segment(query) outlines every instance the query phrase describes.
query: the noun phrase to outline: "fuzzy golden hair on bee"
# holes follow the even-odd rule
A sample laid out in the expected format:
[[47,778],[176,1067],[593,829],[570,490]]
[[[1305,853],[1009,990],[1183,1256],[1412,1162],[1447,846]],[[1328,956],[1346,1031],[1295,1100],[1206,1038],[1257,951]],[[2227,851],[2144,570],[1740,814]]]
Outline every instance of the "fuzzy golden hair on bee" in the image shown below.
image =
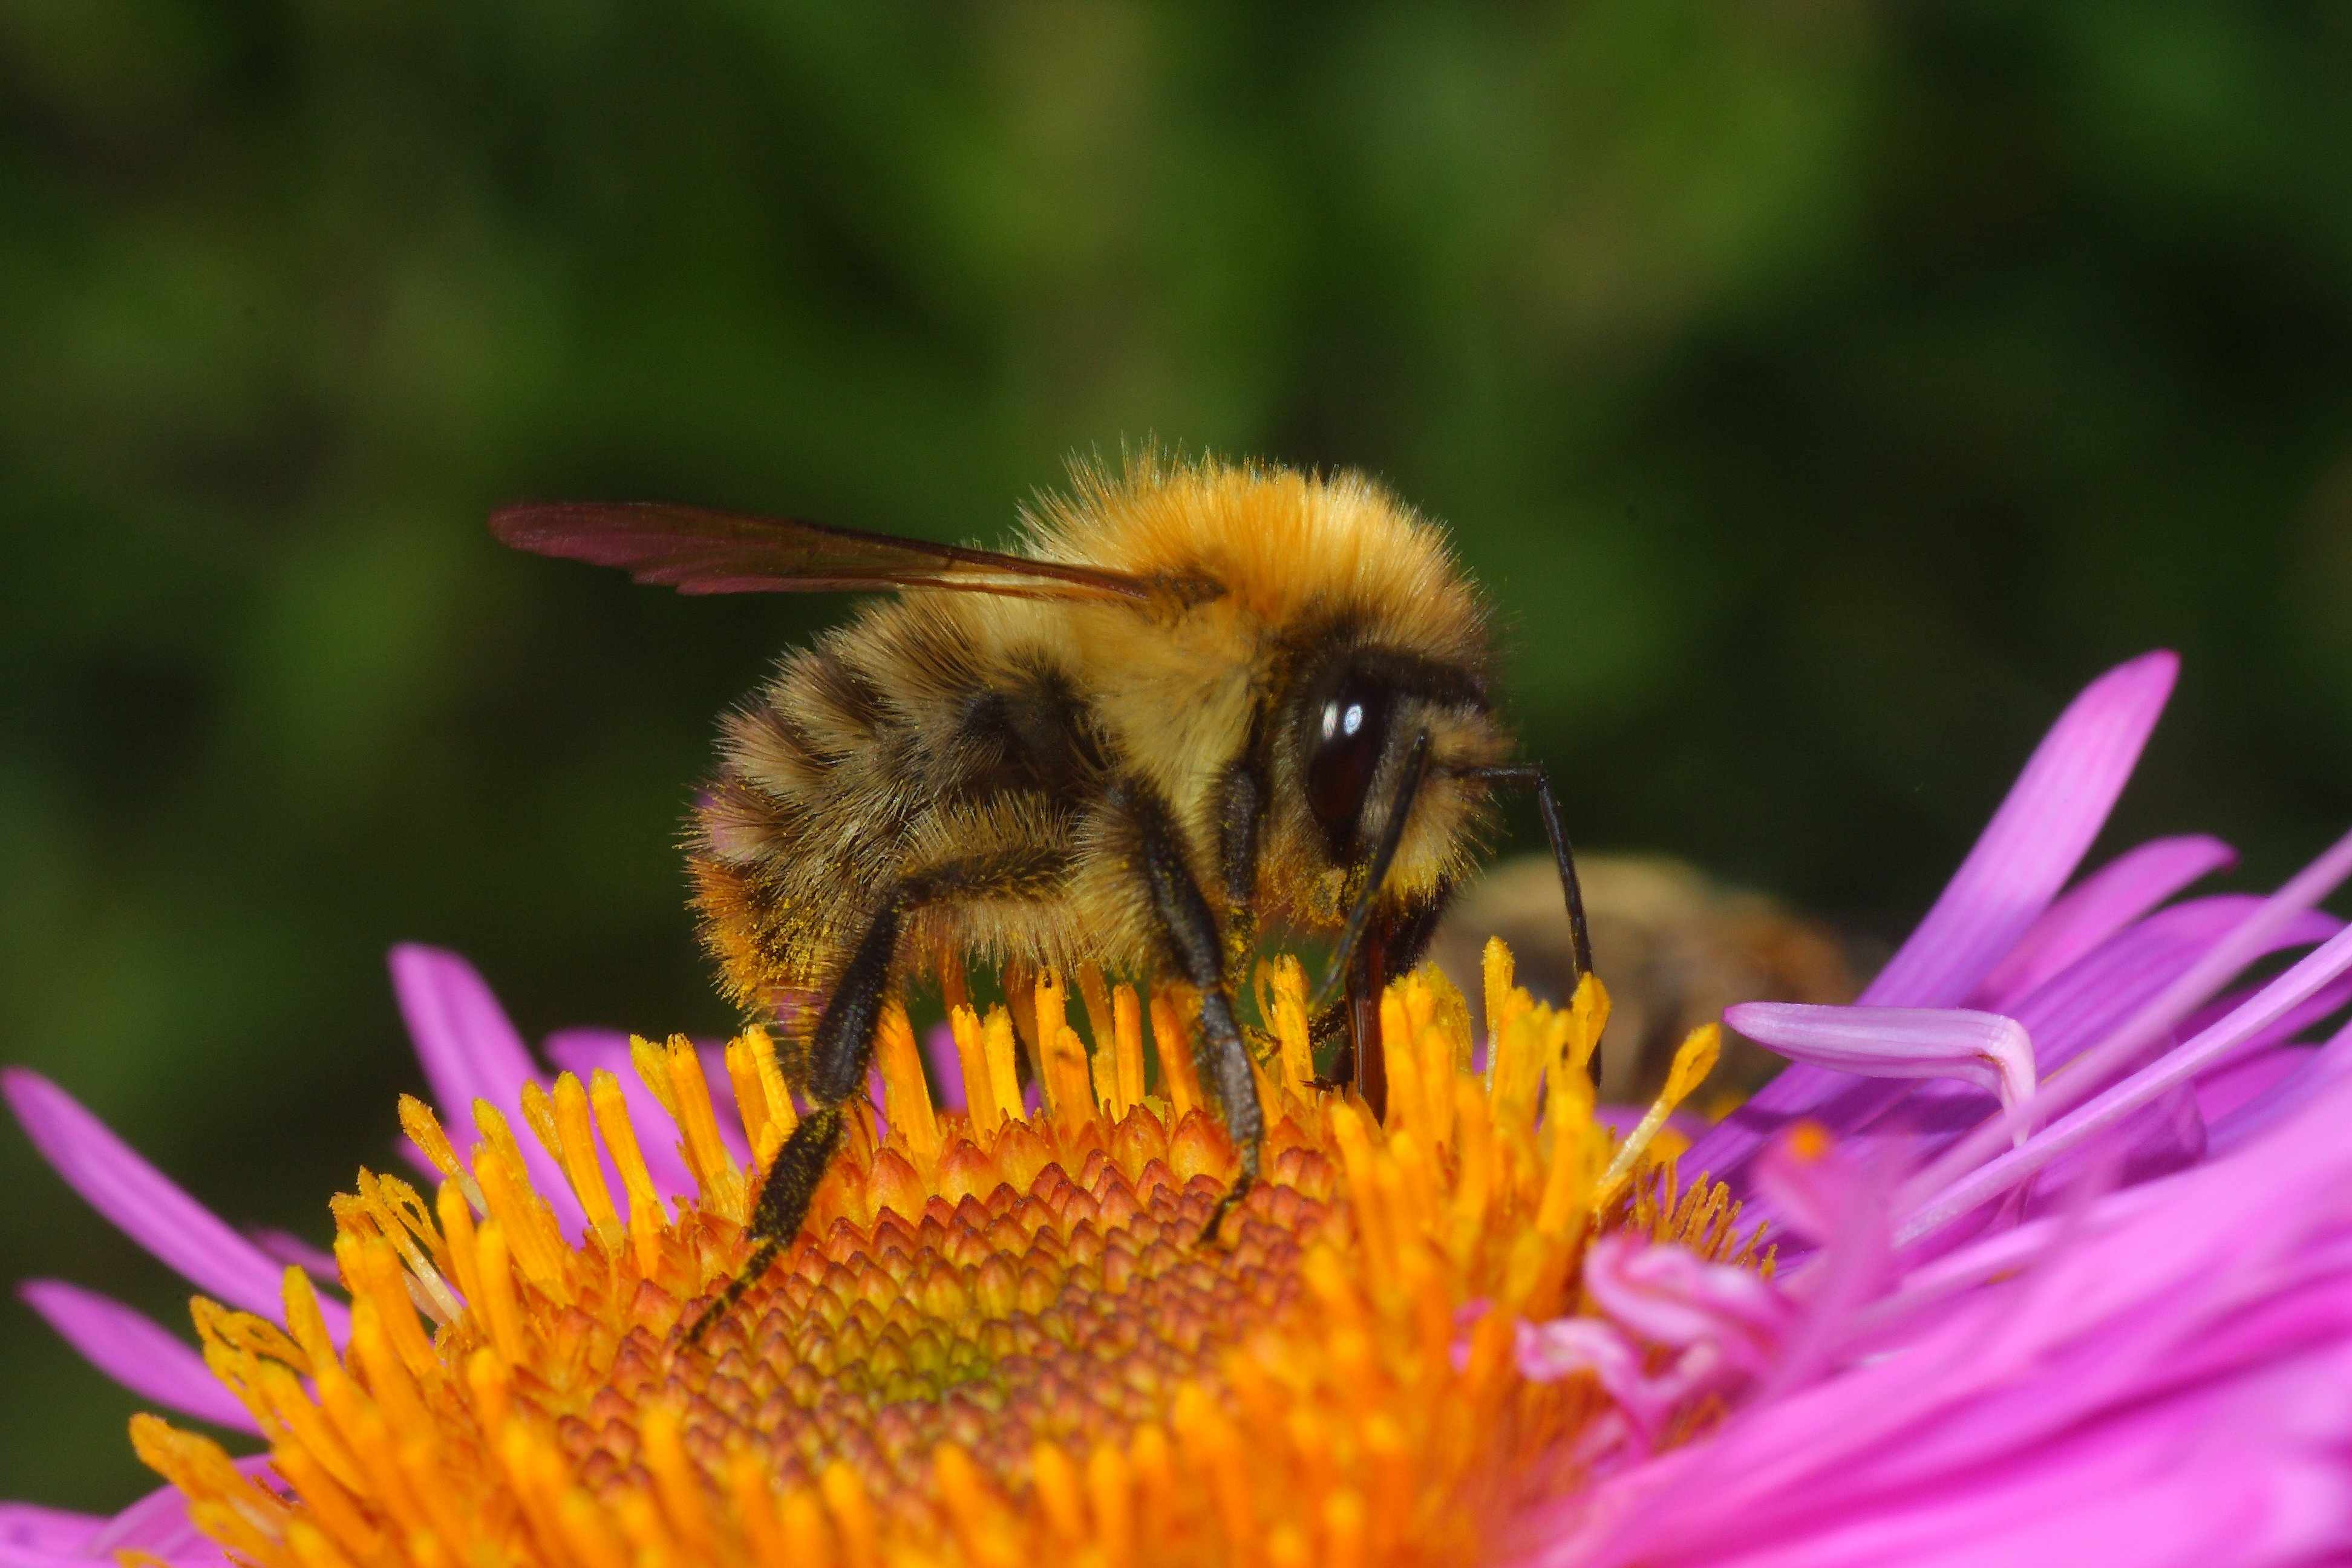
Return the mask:
[[[1437,528],[1369,478],[1142,454],[1118,469],[1077,465],[1069,489],[1026,508],[1016,549],[1001,552],[670,505],[529,505],[498,513],[493,531],[520,548],[618,567],[685,592],[877,590],[846,622],[783,657],[771,680],[721,721],[718,763],[687,829],[688,855],[703,934],[730,996],[755,1016],[803,999],[791,1071],[817,1110],[780,1155],[755,1226],[771,1250],[791,1239],[839,1129],[833,1108],[862,1090],[883,998],[940,965],[1050,967],[1180,982],[1201,995],[1198,1044],[1241,1156],[1240,1195],[1255,1170],[1260,1115],[1233,999],[1269,925],[1337,939],[1331,984],[1348,991],[1318,1025],[1326,1038],[1345,1024],[1347,1077],[1376,1105],[1381,1092],[1375,1005],[1381,984],[1418,962],[1451,892],[1475,863],[1493,788],[1542,775],[1517,763],[1496,711],[1487,610]],[[1573,910],[1571,866],[1546,792],[1541,799]]]

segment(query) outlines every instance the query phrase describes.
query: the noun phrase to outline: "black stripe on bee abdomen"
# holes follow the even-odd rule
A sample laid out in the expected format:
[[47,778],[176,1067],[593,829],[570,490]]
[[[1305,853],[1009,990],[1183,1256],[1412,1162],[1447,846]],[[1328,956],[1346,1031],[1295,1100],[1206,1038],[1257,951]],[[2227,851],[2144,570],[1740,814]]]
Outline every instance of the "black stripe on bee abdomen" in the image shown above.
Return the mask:
[[1076,807],[1109,770],[1106,743],[1090,710],[1060,670],[1041,667],[1028,670],[1008,683],[975,689],[967,697],[957,718],[957,741],[967,764],[956,792],[965,798],[983,798],[1017,793],[1035,794],[1058,805]]

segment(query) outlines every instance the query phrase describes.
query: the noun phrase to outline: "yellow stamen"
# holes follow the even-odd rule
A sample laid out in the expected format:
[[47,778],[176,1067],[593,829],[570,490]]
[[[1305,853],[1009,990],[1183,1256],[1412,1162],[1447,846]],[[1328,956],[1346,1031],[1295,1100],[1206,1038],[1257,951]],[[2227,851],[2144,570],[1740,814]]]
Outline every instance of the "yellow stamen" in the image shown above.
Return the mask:
[[991,1076],[980,1020],[969,1006],[952,1005],[949,1020],[959,1059],[963,1090],[974,1134],[981,1139],[992,1139],[1005,1120]]
[[[698,1345],[677,1336],[744,1258],[748,1178],[727,1152],[699,1053],[682,1038],[631,1049],[696,1188],[666,1207],[618,1081],[607,1071],[523,1091],[523,1116],[579,1202],[588,1238],[567,1245],[503,1117],[478,1103],[480,1146],[461,1153],[422,1104],[403,1103],[402,1125],[446,1176],[430,1205],[406,1184],[368,1173],[336,1207],[338,1264],[354,1296],[349,1345],[337,1351],[308,1279],[288,1272],[288,1331],[204,1302],[196,1314],[207,1362],[263,1425],[291,1501],[244,1479],[213,1444],[142,1419],[139,1452],[187,1493],[198,1525],[257,1568],[435,1568],[476,1561],[586,1568],[635,1564],[927,1565],[1457,1563],[1480,1557],[1495,1520],[1530,1485],[1558,1485],[1579,1428],[1604,1405],[1590,1381],[1524,1383],[1512,1363],[1513,1321],[1574,1310],[1582,1248],[1612,1226],[1767,1268],[1720,1185],[1680,1190],[1658,1129],[1711,1065],[1712,1041],[1693,1037],[1652,1117],[1617,1149],[1594,1123],[1588,1066],[1608,1004],[1595,981],[1558,1011],[1511,986],[1508,952],[1488,949],[1486,1075],[1472,1077],[1465,1006],[1442,980],[1410,976],[1379,1001],[1391,1096],[1384,1125],[1352,1097],[1314,1089],[1301,966],[1268,965],[1261,998],[1273,1046],[1264,1180],[1211,1247],[1197,1238],[1237,1159],[1192,1068],[1192,995],[1163,988],[1147,1001],[1160,1074],[1147,1078],[1143,997],[1080,972],[1094,1047],[1073,1028],[1058,976],[1012,977],[1021,1007],[950,1010],[967,1111],[938,1110],[904,1010],[887,1011],[877,1047],[890,1131],[880,1141],[861,1116],[795,1243]],[[729,1046],[726,1079],[753,1146],[770,1154],[794,1122],[771,1042],[752,1033]],[[1047,1108],[1024,1110],[1014,1036],[1029,1035]]]
[[1143,1102],[1145,1077],[1144,1046],[1139,999],[1133,986],[1122,984],[1116,989],[1113,1001],[1113,1081],[1117,1095],[1110,1106],[1115,1117],[1123,1119]]
[[877,1053],[884,1085],[887,1113],[894,1138],[903,1142],[919,1171],[934,1167],[940,1149],[939,1132],[913,1028],[903,1005],[894,1000],[885,1011],[880,1025]]
[[677,1124],[681,1133],[680,1152],[711,1207],[733,1219],[748,1219],[749,1201],[744,1177],[720,1137],[698,1050],[684,1036],[672,1036],[663,1048],[633,1038],[632,1056],[638,1071]]
[[[621,1220],[603,1175],[593,1141],[593,1121],[588,1096],[576,1076],[562,1074],[549,1102],[554,1153],[593,1231],[607,1248],[617,1247],[623,1235]],[[525,1097],[527,1106],[538,1092],[536,1084],[526,1087]],[[739,1100],[744,1098],[739,1083]]]
[[1294,1097],[1303,1096],[1316,1075],[1312,1057],[1307,1005],[1307,983],[1303,965],[1294,955],[1283,954],[1273,963],[1267,1016],[1279,1046],[1279,1058],[1286,1086]]
[[1720,1026],[1709,1023],[1694,1029],[1676,1050],[1665,1084],[1657,1098],[1616,1153],[1601,1182],[1603,1206],[1622,1190],[1624,1184],[1674,1110],[1686,1099],[1714,1068],[1720,1057]]

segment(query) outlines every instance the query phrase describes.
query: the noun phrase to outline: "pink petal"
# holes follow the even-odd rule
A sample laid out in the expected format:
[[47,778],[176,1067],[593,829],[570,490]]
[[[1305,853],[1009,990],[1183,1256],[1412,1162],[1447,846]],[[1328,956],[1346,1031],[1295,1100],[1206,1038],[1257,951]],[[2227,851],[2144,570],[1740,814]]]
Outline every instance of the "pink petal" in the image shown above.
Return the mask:
[[1965,1009],[1748,1003],[1727,1008],[1723,1019],[1729,1027],[1790,1059],[1868,1078],[1955,1078],[1997,1096],[2005,1106],[2019,1103],[2032,1092],[2036,1078],[2032,1042],[2017,1020],[1996,1014]]
[[[44,1159],[94,1208],[135,1242],[204,1291],[230,1305],[276,1320],[281,1319],[283,1268],[152,1167],[61,1089],[27,1068],[0,1069],[0,1090]],[[331,1329],[340,1336],[347,1316],[340,1303],[320,1301]]]
[[[2226,895],[2183,902],[2148,916],[2016,1003],[2010,1010],[2036,1040],[2038,1066],[2045,1076],[2125,1024],[2148,1002],[2169,988],[2178,975],[2233,933],[2263,907],[2263,900],[2247,895]],[[2305,910],[2275,929],[2246,953],[2245,963],[2293,947],[2316,945],[2342,929],[2342,923],[2321,911]]]
[[[627,1033],[579,1027],[552,1034],[542,1043],[546,1056],[559,1069],[571,1071],[585,1083],[598,1068],[612,1072],[620,1085],[656,1189],[666,1197],[689,1196],[698,1189],[685,1164],[676,1123],[636,1071]],[[705,1042],[697,1047],[721,1142],[740,1167],[751,1165],[751,1148],[732,1091],[723,1045]],[[610,1189],[619,1192],[617,1174],[600,1143],[599,1151]]]
[[[2294,1042],[2311,1043],[2301,1038],[2315,1025],[2339,1013],[2352,998],[2352,974],[2347,974],[2320,988],[2310,998],[2291,1008],[2247,1039],[2242,1047],[2215,1064],[2200,1080],[2208,1079],[2249,1058],[2272,1051]],[[2179,1033],[2184,1038],[2202,1032],[2249,1001],[2259,988],[2245,988],[2229,994],[2194,1013],[2180,1026]]]
[[1787,1331],[1783,1353],[1758,1397],[1759,1403],[1812,1380],[1832,1360],[1852,1332],[1858,1313],[1885,1292],[1894,1271],[1888,1183],[1881,1172],[1864,1165],[1844,1149],[1814,1150],[1786,1133],[1769,1147],[1757,1167],[1758,1196],[1792,1219],[1798,1231],[1822,1245],[1801,1282],[1787,1282],[1792,1294],[1801,1290],[1808,1310],[1803,1320]]
[[105,1560],[93,1557],[84,1552],[16,1544],[0,1538],[0,1568],[90,1568]]
[[961,1065],[961,1056],[954,1043],[951,1026],[943,1021],[931,1028],[924,1038],[925,1048],[937,1087],[938,1109],[946,1111],[962,1111],[968,1109]]
[[473,1110],[478,1099],[498,1109],[513,1131],[533,1185],[547,1201],[568,1239],[577,1243],[584,1227],[584,1216],[557,1165],[530,1133],[520,1114],[520,1088],[525,1081],[543,1081],[520,1037],[478,973],[458,954],[418,944],[401,944],[391,951],[389,964],[398,1003],[446,1132],[461,1155],[469,1154],[481,1140]]
[[331,1285],[340,1280],[339,1266],[331,1252],[289,1232],[271,1227],[248,1227],[247,1234],[256,1246],[280,1263],[301,1268],[315,1279]]
[[96,1532],[107,1522],[104,1517],[47,1508],[30,1503],[0,1503],[0,1546],[58,1553],[81,1553]]
[[2235,861],[2235,851],[2218,839],[2201,835],[2154,840],[2121,855],[2057,898],[2000,961],[1979,989],[1979,1004],[1993,1011],[2009,1011],[2005,1004],[2031,991],[2196,880]]
[[[148,1552],[178,1568],[206,1568],[229,1562],[217,1545],[202,1534],[189,1520],[184,1496],[167,1486],[146,1495],[110,1521],[91,1543],[91,1552],[110,1563],[119,1552]],[[236,1459],[236,1469],[283,1493],[283,1489],[266,1454]]]
[[[2013,1005],[2012,1015],[2032,1038],[2039,1074],[2044,1079],[2133,1016],[2213,943],[2241,927],[2263,900],[2241,894],[2191,900],[2158,911],[2114,938]],[[1969,1125],[1982,1121],[1982,1101],[1976,1089],[1929,1079],[1843,1134],[1847,1144],[1884,1144],[1900,1150],[1916,1167],[1959,1142]],[[2341,923],[2317,910],[2305,910],[2263,944],[2265,950],[2315,943],[2341,929]],[[1751,1202],[1752,1216],[1769,1220],[1776,1217],[1767,1202]]]
[[[2117,1074],[2139,1059],[2186,1016],[2258,955],[2276,946],[2279,936],[2352,872],[2352,833],[2347,833],[2182,971],[2134,1015],[2054,1079],[2028,1105],[1992,1118],[1949,1149],[1914,1179],[1907,1190],[1912,1196],[1954,1184],[2007,1141],[2017,1127],[2034,1121],[2047,1125],[2112,1083]],[[2310,959],[2289,973],[2306,976],[2308,983],[2281,1005],[2281,1011],[2304,1000],[2334,974],[2309,969]],[[2211,1066],[2212,1058],[2200,1055],[2191,1072]],[[2227,1046],[2242,1044],[2244,1036],[2232,1036]],[[2276,1021],[2275,1015],[2263,1020],[2263,1026]],[[2334,951],[2334,940],[2322,952]]]
[[2352,1023],[2346,1023],[2325,1045],[2312,1048],[2282,1048],[2240,1063],[2214,1077],[2225,1080],[2229,1070],[2249,1070],[2279,1058],[2300,1057],[2279,1079],[2248,1095],[2243,1101],[2210,1116],[2209,1142],[2216,1154],[2231,1152],[2300,1114],[2309,1100],[2352,1076]]
[[[2273,1024],[2352,965],[2352,930],[2336,935],[2261,991],[2254,999],[2222,1021],[2029,1137],[2025,1144],[1938,1188],[1946,1161],[1940,1161],[1906,1187],[1903,1201],[1910,1212],[1900,1231],[1902,1240],[1919,1236],[2008,1188],[2173,1088],[2188,1082],[2257,1032]],[[2114,1046],[2112,1040],[2087,1055],[2066,1078],[2095,1070],[2092,1058]],[[2015,1121],[2026,1121],[2036,1107],[2031,1102]],[[1947,1161],[1971,1147],[1965,1140]]]
[[[2028,1274],[1983,1287],[1906,1337],[1898,1353],[1874,1355],[1777,1401],[1760,1397],[1712,1435],[1612,1478],[1559,1510],[1536,1561],[1561,1565],[1958,1561],[2299,1562],[2338,1561],[2352,1533],[2352,1150],[2338,1134],[2352,1116],[2352,1079],[2318,1091],[2258,1147],[2097,1204],[2089,1221],[2038,1221]],[[1967,1266],[1978,1279],[2025,1231],[1978,1248]]]
[[[2178,657],[2162,650],[2119,666],[2093,682],[2054,722],[1937,902],[1861,998],[1872,1005],[1948,1006],[1962,1003],[2042,914],[2075,868],[2127,779],[2174,684]],[[1835,1129],[1860,1124],[1902,1094],[1900,1087],[1862,1082],[1833,1069],[1799,1065],[1782,1073],[1694,1145],[1685,1157],[1686,1166],[1725,1176],[1741,1170],[1772,1131],[1798,1116],[1814,1115]]]
[[1618,1329],[1597,1319],[1572,1317],[1538,1324],[1524,1322],[1517,1325],[1516,1356],[1521,1375],[1536,1381],[1557,1381],[1583,1373],[1593,1373],[1606,1391],[1621,1400],[1641,1375],[1643,1354]]
[[2192,1165],[2206,1156],[2209,1147],[2207,1127],[2193,1086],[2181,1085],[2114,1122],[2099,1138],[2083,1143],[2043,1168],[2034,1179],[2032,1193],[2021,1212],[2028,1217],[2063,1211],[2080,1203],[2079,1193],[2086,1187],[2103,1191],[2135,1186]]
[[1914,1006],[1954,1005],[1964,999],[2032,927],[2077,867],[2127,780],[2173,687],[2179,661],[2163,650],[2129,661],[2095,680],[2061,715],[2027,763],[2007,796],[1937,901],[1863,995],[1867,1004]]
[[210,1372],[198,1351],[136,1310],[100,1295],[61,1281],[35,1279],[19,1286],[19,1294],[52,1328],[99,1370],[132,1393],[213,1425],[257,1434],[261,1430],[246,1409]]

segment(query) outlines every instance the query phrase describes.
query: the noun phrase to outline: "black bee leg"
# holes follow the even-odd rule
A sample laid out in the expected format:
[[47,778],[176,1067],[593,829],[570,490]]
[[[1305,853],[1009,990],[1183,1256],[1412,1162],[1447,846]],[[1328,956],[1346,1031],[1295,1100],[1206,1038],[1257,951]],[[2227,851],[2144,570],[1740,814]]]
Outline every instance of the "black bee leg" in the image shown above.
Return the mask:
[[1319,1046],[1335,1037],[1339,1043],[1328,1079],[1317,1079],[1315,1086],[1331,1091],[1353,1086],[1376,1119],[1384,1120],[1386,1102],[1385,1055],[1380,1035],[1379,997],[1389,982],[1417,968],[1425,956],[1453,891],[1451,883],[1442,883],[1425,899],[1418,900],[1388,915],[1378,917],[1358,949],[1342,995],[1309,1018],[1310,1046]]
[[864,1089],[891,975],[901,917],[913,896],[927,890],[909,881],[887,897],[840,974],[811,1040],[806,1093],[813,1108],[787,1139],[764,1174],[747,1233],[756,1245],[743,1267],[687,1331],[684,1342],[690,1345],[735,1306],[800,1230],[822,1178],[838,1150],[845,1129],[841,1105]]
[[1239,1168],[1236,1179],[1213,1210],[1201,1236],[1203,1241],[1214,1240],[1227,1214],[1245,1198],[1259,1178],[1264,1121],[1246,1050],[1229,1000],[1222,990],[1208,990],[1202,997],[1202,1052],[1216,1087],[1227,1131],[1237,1151]]
[[881,1018],[889,998],[902,918],[930,903],[964,897],[1034,898],[1051,895],[1066,871],[1067,857],[1057,850],[1010,852],[944,864],[906,878],[890,889],[836,980],[810,1043],[805,1093],[813,1107],[778,1152],[762,1180],[747,1233],[756,1245],[742,1268],[686,1331],[689,1345],[735,1305],[801,1230],[818,1186],[841,1143],[845,1128],[843,1106],[864,1095]]
[[818,1185],[842,1142],[844,1121],[839,1106],[823,1106],[802,1120],[778,1152],[763,1178],[748,1234],[757,1238],[752,1252],[734,1277],[688,1329],[682,1342],[690,1347],[735,1307],[797,1234]]
[[1136,781],[1117,791],[1137,836],[1137,855],[1167,957],[1178,973],[1201,993],[1201,1060],[1213,1085],[1240,1165],[1235,1182],[1216,1205],[1202,1235],[1204,1241],[1214,1237],[1227,1214],[1245,1197],[1258,1177],[1264,1122],[1247,1050],[1225,984],[1223,946],[1214,916],[1190,869],[1171,812],[1155,790]]
[[1235,994],[1246,978],[1258,937],[1255,899],[1258,872],[1259,851],[1268,788],[1263,716],[1253,724],[1251,739],[1242,754],[1220,775],[1213,797],[1219,888],[1222,902],[1224,982],[1228,995]]

